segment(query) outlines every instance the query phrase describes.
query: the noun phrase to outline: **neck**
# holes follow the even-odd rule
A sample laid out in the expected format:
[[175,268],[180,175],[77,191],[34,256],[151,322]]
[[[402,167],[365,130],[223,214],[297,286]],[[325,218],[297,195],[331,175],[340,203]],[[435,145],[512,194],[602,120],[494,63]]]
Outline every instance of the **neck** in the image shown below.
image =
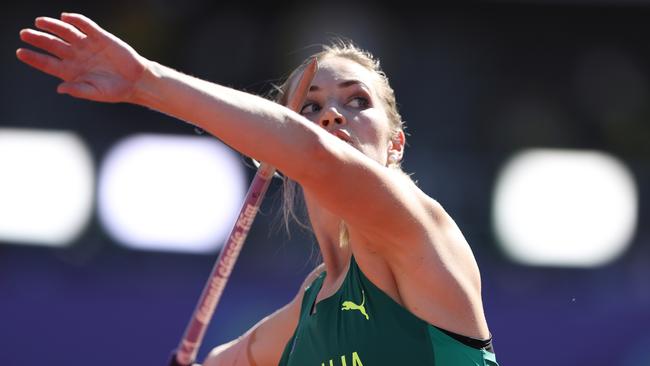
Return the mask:
[[342,220],[324,208],[314,203],[315,202],[306,191],[304,192],[307,209],[310,221],[319,246],[328,275],[327,279],[334,280],[340,276],[347,269],[352,252],[349,244],[341,246],[339,241],[340,227]]

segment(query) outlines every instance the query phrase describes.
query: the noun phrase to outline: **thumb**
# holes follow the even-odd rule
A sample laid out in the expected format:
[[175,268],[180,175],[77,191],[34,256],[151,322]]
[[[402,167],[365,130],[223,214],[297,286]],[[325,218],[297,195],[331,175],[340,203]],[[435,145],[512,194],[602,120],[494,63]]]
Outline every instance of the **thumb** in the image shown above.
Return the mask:
[[77,98],[96,100],[97,92],[95,87],[85,82],[63,82],[58,85],[57,89],[57,93],[62,94],[67,94]]

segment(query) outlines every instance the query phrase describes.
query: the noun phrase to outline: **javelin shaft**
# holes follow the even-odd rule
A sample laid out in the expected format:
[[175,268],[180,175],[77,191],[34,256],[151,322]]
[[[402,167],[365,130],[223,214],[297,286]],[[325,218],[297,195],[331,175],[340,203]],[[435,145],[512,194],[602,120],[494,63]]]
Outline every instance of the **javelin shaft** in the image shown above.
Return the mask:
[[175,355],[176,365],[191,365],[194,361],[208,325],[211,319],[240,252],[249,230],[258,210],[262,200],[275,171],[273,167],[264,163],[258,170],[246,196],[244,204],[229,237],[219,255],[201,295],[200,299]]
[[[170,366],[189,366],[194,362],[205,333],[244,243],[267,189],[276,169],[268,164],[262,162],[253,180],[245,198],[244,204],[227,241],[220,253],[202,293],[182,339],[170,362]],[[294,111],[298,111],[305,98],[317,67],[315,59],[306,67],[294,92],[288,103],[288,107]]]

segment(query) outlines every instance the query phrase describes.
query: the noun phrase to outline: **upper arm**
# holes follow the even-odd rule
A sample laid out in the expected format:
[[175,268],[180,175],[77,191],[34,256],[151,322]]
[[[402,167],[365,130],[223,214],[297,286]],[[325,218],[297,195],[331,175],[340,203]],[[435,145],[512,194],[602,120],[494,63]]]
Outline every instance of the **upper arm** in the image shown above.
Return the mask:
[[312,196],[319,204],[344,220],[350,226],[369,234],[373,237],[406,239],[423,234],[424,230],[435,223],[435,202],[417,187],[410,177],[400,170],[385,167],[330,134],[321,134],[321,147],[314,157],[317,168],[311,169],[310,174],[304,174],[299,182],[307,195]]
[[277,365],[287,343],[293,334],[297,325],[300,313],[300,309],[305,288],[324,270],[324,266],[320,265],[308,275],[293,300],[283,307],[260,321],[239,338],[213,349],[204,362],[203,366],[218,366],[222,365],[235,366],[256,366]]

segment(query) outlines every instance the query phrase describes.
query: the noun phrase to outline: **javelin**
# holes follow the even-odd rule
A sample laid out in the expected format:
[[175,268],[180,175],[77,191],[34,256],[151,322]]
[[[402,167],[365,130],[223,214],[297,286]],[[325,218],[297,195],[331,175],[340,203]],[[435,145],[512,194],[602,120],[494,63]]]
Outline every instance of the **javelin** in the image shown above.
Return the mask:
[[[205,333],[239,254],[271,180],[275,174],[276,168],[266,163],[261,163],[247,193],[238,218],[233,227],[224,247],[221,251],[201,295],[198,303],[178,347],[172,355],[169,366],[190,366],[194,362]],[[295,112],[299,112],[317,69],[317,62],[314,58],[305,68],[294,93],[290,98],[287,106]]]

